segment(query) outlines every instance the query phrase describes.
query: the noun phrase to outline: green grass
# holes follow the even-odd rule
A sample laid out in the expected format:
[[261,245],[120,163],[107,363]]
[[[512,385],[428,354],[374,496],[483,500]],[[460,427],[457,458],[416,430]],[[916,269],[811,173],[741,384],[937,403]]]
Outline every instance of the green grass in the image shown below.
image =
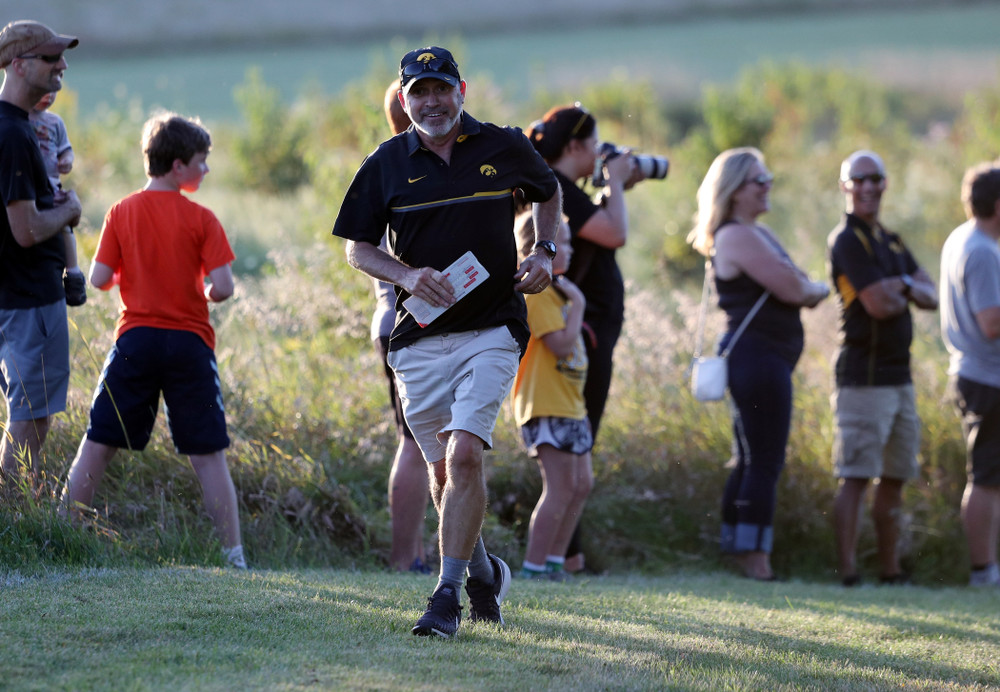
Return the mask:
[[0,665],[5,690],[279,689],[622,690],[688,689],[977,690],[1000,686],[1000,629],[994,616],[1000,592],[906,587],[839,588],[798,582],[760,584],[720,572],[672,571],[655,578],[581,578],[570,584],[514,583],[505,608],[507,627],[464,623],[455,641],[415,637],[408,633],[434,583],[433,578],[354,570],[237,571],[184,567],[158,569],[55,571],[27,579],[13,572],[0,577]]

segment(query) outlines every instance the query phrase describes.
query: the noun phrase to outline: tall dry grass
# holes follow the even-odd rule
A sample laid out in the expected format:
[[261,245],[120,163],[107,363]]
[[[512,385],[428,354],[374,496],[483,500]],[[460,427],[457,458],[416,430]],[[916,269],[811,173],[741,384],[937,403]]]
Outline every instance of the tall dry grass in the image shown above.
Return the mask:
[[[584,513],[585,550],[594,569],[658,571],[671,564],[716,565],[720,497],[729,455],[730,423],[725,404],[698,404],[688,393],[687,376],[699,309],[702,261],[684,242],[694,208],[694,191],[714,154],[730,139],[761,147],[777,177],[768,221],[795,259],[817,277],[825,273],[825,238],[842,211],[835,184],[839,160],[853,148],[875,147],[888,161],[891,179],[882,214],[934,276],[941,239],[962,218],[956,196],[962,167],[984,153],[983,122],[997,122],[1000,99],[988,93],[951,112],[949,122],[920,120],[927,107],[911,111],[909,95],[799,67],[764,66],[684,109],[662,103],[644,86],[595,85],[584,95],[607,137],[645,152],[669,155],[673,165],[667,181],[646,181],[628,193],[633,231],[620,259],[628,278],[626,329],[616,351],[616,372],[595,459],[596,485]],[[382,376],[367,334],[372,301],[368,279],[349,269],[330,229],[351,174],[381,132],[381,78],[375,78],[335,104],[312,99],[283,111],[270,102],[261,106],[269,118],[312,121],[303,152],[291,137],[282,156],[307,160],[308,178],[281,192],[256,190],[240,179],[235,155],[254,156],[262,147],[233,147],[233,142],[260,132],[234,122],[214,132],[213,173],[195,198],[219,214],[237,251],[237,292],[232,300],[213,308],[218,356],[233,443],[228,455],[240,498],[245,544],[256,566],[384,565],[390,539],[385,484],[395,439]],[[53,499],[86,426],[88,402],[111,338],[115,296],[94,294],[84,308],[72,311],[72,376],[69,410],[57,418],[43,460],[44,478],[35,492],[15,488],[0,509],[0,566],[35,570],[54,565],[219,561],[193,473],[173,451],[162,422],[146,452],[121,454],[101,487],[90,532],[65,525],[55,516]],[[795,375],[795,411],[787,465],[779,486],[774,563],[780,572],[810,578],[833,579],[830,366],[836,342],[836,308],[830,301],[803,315],[808,343]],[[965,473],[958,421],[944,397],[945,359],[933,313],[917,315],[913,370],[924,427],[921,477],[906,487],[903,515],[906,565],[922,583],[958,583],[964,578],[965,558],[957,508]],[[86,202],[81,255],[90,256],[106,205],[141,184],[137,141],[143,113],[117,113],[115,128],[89,128],[68,118],[79,161],[75,176]],[[494,449],[488,456],[490,507],[484,533],[492,550],[518,563],[530,513],[541,487],[536,467],[523,453],[509,409],[502,409]],[[554,104],[576,99],[579,94],[551,94],[523,104],[505,104],[523,126]],[[860,548],[863,568],[874,569],[873,534],[866,518]],[[722,318],[713,309],[707,329],[711,339],[719,333]],[[428,541],[435,524],[428,516]]]

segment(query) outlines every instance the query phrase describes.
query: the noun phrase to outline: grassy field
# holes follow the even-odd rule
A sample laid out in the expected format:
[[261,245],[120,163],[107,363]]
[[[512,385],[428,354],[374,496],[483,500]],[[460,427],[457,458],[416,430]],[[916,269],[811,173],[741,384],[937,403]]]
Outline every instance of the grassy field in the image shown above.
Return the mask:
[[985,690],[1000,687],[1000,629],[994,616],[1000,597],[998,591],[882,587],[851,590],[798,582],[761,584],[718,573],[674,571],[658,578],[625,577],[580,579],[571,584],[515,582],[505,607],[506,627],[463,624],[456,640],[417,638],[408,633],[434,581],[430,577],[338,570],[237,571],[193,568],[103,569],[52,573],[32,578],[0,577],[0,686],[9,690],[294,690],[317,689],[400,690]]

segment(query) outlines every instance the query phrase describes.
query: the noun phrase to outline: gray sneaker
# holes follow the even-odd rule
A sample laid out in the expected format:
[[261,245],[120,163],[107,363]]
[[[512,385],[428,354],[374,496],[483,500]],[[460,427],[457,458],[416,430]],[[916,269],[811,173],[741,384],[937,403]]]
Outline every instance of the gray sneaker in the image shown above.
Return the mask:
[[493,566],[494,574],[494,583],[486,583],[479,579],[471,577],[467,579],[466,589],[470,602],[470,622],[485,621],[504,625],[504,620],[501,613],[500,607],[509,590],[511,582],[511,574],[509,566],[501,559],[495,555],[489,554],[488,556]]
[[461,619],[461,608],[455,588],[449,584],[444,584],[436,590],[428,600],[428,605],[424,615],[420,617],[411,631],[416,636],[429,636],[434,635],[446,638],[451,638],[457,633]]
[[969,586],[974,587],[995,587],[1000,586],[1000,568],[995,562],[984,569],[972,571],[970,575]]

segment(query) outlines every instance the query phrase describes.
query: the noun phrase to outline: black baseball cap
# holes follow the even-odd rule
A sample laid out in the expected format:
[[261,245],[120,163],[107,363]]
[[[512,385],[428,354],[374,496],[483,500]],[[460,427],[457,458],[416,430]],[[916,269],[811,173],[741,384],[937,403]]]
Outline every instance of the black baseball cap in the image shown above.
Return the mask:
[[405,95],[408,91],[411,85],[423,78],[433,78],[438,79],[456,87],[460,85],[461,79],[457,64],[449,50],[438,47],[430,46],[408,52],[401,60],[399,73],[401,89]]

